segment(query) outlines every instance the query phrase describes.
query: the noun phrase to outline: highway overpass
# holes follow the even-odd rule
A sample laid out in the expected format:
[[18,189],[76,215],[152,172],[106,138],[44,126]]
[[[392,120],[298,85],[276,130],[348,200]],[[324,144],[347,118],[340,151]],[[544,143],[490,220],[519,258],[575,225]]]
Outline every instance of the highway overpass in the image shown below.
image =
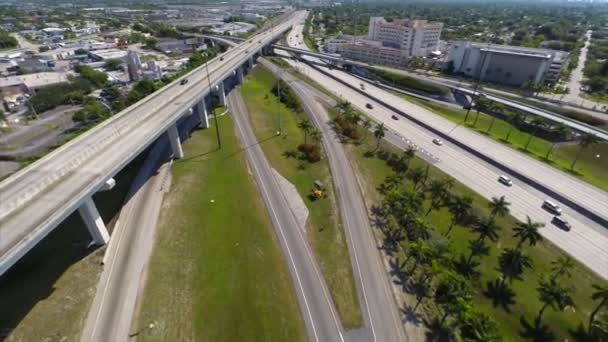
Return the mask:
[[[506,106],[526,112],[530,114],[539,116],[557,123],[561,123],[577,131],[596,135],[601,139],[608,141],[608,132],[606,131],[556,113],[545,110],[495,95],[484,94],[484,96],[493,101],[504,104]],[[367,68],[374,67],[368,63],[346,59],[340,56],[322,53],[313,52],[308,50],[286,46],[279,44],[273,44],[273,48],[299,55],[305,55],[320,59],[335,65],[354,65]],[[462,93],[473,96],[480,94],[468,88],[459,87],[444,83],[440,83],[430,80],[424,80],[429,82],[436,83]],[[210,35],[206,35],[206,37],[223,43],[227,41],[243,41],[239,38],[228,37],[222,37]]]
[[[244,71],[252,66],[255,57],[263,53],[285,32],[302,18],[299,12],[284,19],[273,27],[257,34],[221,55],[119,113],[6,179],[0,183],[0,276],[6,271],[69,215],[78,209],[96,244],[103,244],[108,241],[109,235],[92,199],[93,194],[101,190],[110,189],[112,185],[112,177],[162,135],[167,134],[175,159],[183,156],[176,124],[179,119],[187,115],[196,115],[200,118],[202,127],[208,127],[207,101],[210,96],[217,94],[220,104],[225,104],[225,81],[234,78],[240,83]],[[183,79],[188,79],[187,84],[180,84]]]

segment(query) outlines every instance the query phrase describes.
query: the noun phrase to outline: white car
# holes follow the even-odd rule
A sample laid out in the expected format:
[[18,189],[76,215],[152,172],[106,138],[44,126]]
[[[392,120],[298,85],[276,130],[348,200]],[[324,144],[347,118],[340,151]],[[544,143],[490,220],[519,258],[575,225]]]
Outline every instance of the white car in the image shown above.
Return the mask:
[[513,185],[513,184],[512,180],[508,177],[504,175],[501,175],[498,180],[501,183],[509,187]]
[[431,141],[435,144],[439,146],[443,145],[443,141],[437,138],[435,138]]

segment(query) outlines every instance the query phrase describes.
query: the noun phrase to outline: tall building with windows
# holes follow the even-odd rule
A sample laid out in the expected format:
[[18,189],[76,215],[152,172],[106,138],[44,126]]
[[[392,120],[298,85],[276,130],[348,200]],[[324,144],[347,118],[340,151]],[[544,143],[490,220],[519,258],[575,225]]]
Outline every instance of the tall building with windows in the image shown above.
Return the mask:
[[371,40],[380,41],[386,46],[395,48],[404,51],[407,57],[416,56],[426,56],[437,49],[441,33],[443,27],[443,23],[435,22],[429,22],[425,20],[418,20],[400,19],[389,22],[382,17],[371,17],[369,25],[368,38]]

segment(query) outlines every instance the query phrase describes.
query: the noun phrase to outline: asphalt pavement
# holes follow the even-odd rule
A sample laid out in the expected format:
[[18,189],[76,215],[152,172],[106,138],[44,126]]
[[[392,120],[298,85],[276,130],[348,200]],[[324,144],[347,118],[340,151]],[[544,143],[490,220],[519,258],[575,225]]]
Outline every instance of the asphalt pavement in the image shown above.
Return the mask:
[[[373,119],[383,123],[394,134],[395,142],[404,147],[410,145],[424,152],[431,160],[438,160],[434,164],[440,169],[450,175],[487,199],[504,194],[511,203],[511,214],[522,222],[529,215],[533,220],[545,223],[546,227],[541,230],[541,234],[604,278],[608,278],[608,231],[602,226],[556,200],[562,207],[564,212],[563,216],[572,224],[573,228],[569,233],[560,229],[551,223],[553,215],[541,208],[542,202],[549,196],[519,180],[513,175],[508,174],[514,181],[513,187],[506,187],[497,182],[498,177],[505,172],[454,144],[446,143],[440,147],[431,142],[437,135],[377,102],[345,84],[356,86],[364,82],[367,95],[377,97],[408,114],[449,135],[508,165],[571,198],[601,215],[608,215],[608,194],[586,183],[489,139],[482,135],[455,124],[427,110],[339,70],[320,67],[324,72],[328,72],[344,82],[337,80],[304,63],[288,60],[295,68],[336,95],[351,102],[354,106]],[[302,31],[296,27],[290,34],[288,41],[291,45],[297,40],[295,36]],[[391,117],[395,115],[401,119],[395,120]],[[372,105],[373,109],[368,109],[367,104]]]
[[235,88],[228,96],[228,107],[234,118],[236,132],[245,153],[250,168],[271,218],[272,223],[281,246],[285,255],[299,303],[301,313],[307,329],[309,340],[314,342],[335,341],[345,341],[342,327],[330,295],[305,234],[305,228],[298,225],[297,221],[289,207],[271,167],[262,150],[253,132],[246,106],[240,94],[240,88]]
[[330,125],[330,119],[326,109],[315,99],[325,95],[288,73],[280,72],[277,66],[266,60],[260,60],[260,63],[271,70],[289,84],[301,100],[307,113],[314,123],[323,133],[323,146],[329,162],[338,199],[338,203],[351,257],[351,262],[359,296],[359,302],[368,332],[364,335],[368,337],[370,341],[396,341],[417,340],[411,336],[406,337],[396,303],[392,291],[388,274],[370,225],[368,214],[356,176],[341,143]]
[[81,337],[81,342],[128,341],[139,290],[143,287],[147,266],[154,246],[157,224],[164,193],[168,190],[170,179],[170,152],[167,139],[160,139],[147,157],[131,187],[114,228],[111,241],[106,251],[104,268],[101,275],[93,302],[89,311]]

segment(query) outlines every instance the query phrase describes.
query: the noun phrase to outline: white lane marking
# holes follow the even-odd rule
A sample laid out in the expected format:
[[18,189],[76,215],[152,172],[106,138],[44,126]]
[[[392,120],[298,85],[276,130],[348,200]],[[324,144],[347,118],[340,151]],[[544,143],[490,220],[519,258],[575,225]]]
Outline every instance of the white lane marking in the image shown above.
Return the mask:
[[[275,221],[279,229],[281,237],[284,242],[290,261],[294,270],[300,291],[304,300],[306,309],[309,317],[313,332],[315,336],[315,341],[319,341],[319,339],[314,322],[308,301],[302,284],[300,276],[288,243],[283,232],[283,228],[279,220],[265,185],[262,179],[261,174],[254,160],[251,164],[254,168],[257,175],[260,180],[259,183],[265,196],[267,199],[268,206],[271,211]],[[239,123],[239,120],[235,120],[236,125],[242,136],[245,140],[245,135]]]
[[[365,285],[363,281],[363,278],[357,254],[353,238],[350,229],[347,229],[351,246],[353,246],[355,261],[364,299],[366,308],[370,322],[370,328],[372,332],[373,341],[376,342],[376,337],[375,330],[373,322],[373,317],[370,310],[369,303],[367,298]],[[319,124],[317,117],[313,115],[313,120],[318,127],[325,130],[323,126]],[[350,222],[348,216],[343,214],[340,216],[343,216],[348,226]],[[305,106],[308,107],[311,112],[315,112],[310,107],[306,101],[303,101]],[[294,84],[300,91],[305,92],[304,89],[300,89],[300,84]],[[342,192],[339,192],[341,197],[343,196]],[[342,203],[346,203],[343,198]],[[330,149],[326,149],[329,151],[334,151]]]

